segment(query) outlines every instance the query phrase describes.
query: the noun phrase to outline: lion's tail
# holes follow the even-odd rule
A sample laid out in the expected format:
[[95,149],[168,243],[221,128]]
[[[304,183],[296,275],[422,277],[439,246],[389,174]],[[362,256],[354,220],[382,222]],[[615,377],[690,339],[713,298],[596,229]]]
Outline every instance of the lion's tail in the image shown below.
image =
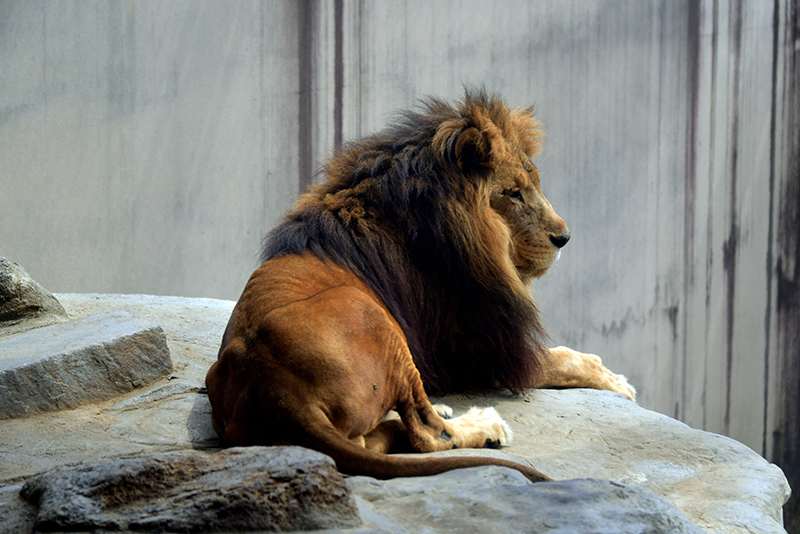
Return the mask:
[[317,425],[304,426],[306,432],[304,445],[324,453],[332,457],[336,463],[338,470],[346,474],[368,476],[381,479],[387,479],[400,477],[427,476],[441,473],[460,468],[494,465],[511,468],[521,472],[524,476],[533,482],[552,480],[532,467],[497,458],[476,456],[472,457],[463,456],[453,457],[430,457],[398,456],[371,451],[346,438],[331,425],[324,425],[324,429]]

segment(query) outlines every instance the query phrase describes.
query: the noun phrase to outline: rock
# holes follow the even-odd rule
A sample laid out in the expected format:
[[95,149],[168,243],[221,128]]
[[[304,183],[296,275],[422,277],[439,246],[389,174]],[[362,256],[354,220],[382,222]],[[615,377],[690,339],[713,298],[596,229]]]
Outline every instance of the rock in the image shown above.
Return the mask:
[[[607,479],[647,489],[666,499],[707,532],[722,533],[782,533],[782,507],[790,495],[790,488],[781,470],[744,445],[728,437],[694,429],[670,417],[647,410],[611,392],[574,389],[535,391],[524,397],[497,394],[447,397],[439,400],[450,405],[458,415],[473,405],[493,405],[515,432],[514,442],[502,451],[522,458],[544,473],[556,479],[585,478]],[[468,451],[454,451],[447,454],[464,454]]]
[[164,331],[157,325],[143,323],[127,313],[115,312],[85,318],[35,329],[0,339],[0,419],[28,416],[35,413],[66,409],[105,400],[151,383],[173,370]]
[[532,484],[516,471],[502,467],[488,466],[454,471],[431,477],[379,481],[365,477],[355,477],[348,480],[348,485],[358,497],[359,507],[366,524],[373,528],[372,532],[400,533],[435,532],[554,532],[612,534],[703,533],[675,507],[649,491],[608,481],[579,479],[548,483]]
[[0,257],[0,338],[18,332],[67,320],[67,314],[57,299],[33,279],[25,269],[3,257]]
[[5,513],[0,500],[0,517],[20,532],[43,531],[91,532],[95,530],[161,532],[244,532],[256,530],[288,532],[330,528],[338,532],[395,534],[424,532],[585,532],[617,534],[703,533],[676,508],[648,490],[600,480],[573,480],[533,485],[515,470],[494,466],[459,470],[434,476],[379,481],[365,476],[344,480],[329,457],[298,447],[250,447],[208,454],[197,451],[143,456],[50,471],[29,480],[19,492],[27,502],[16,515]]
[[193,452],[149,455],[52,471],[29,480],[20,491],[24,499],[37,506],[34,529],[46,531],[90,532],[96,530],[151,532],[205,532],[296,531],[355,527],[361,523],[357,508],[347,487],[331,459],[313,451],[296,447],[252,447],[226,450],[215,454]]
[[23,499],[20,495],[21,485],[13,485],[0,488],[0,525],[2,525],[3,531],[8,534],[27,534],[33,532],[36,507]]
[[[581,478],[605,479],[652,492],[673,505],[707,533],[782,533],[781,508],[788,497],[789,488],[780,470],[743,445],[731,439],[690,428],[670,418],[645,409],[612,393],[587,390],[540,390],[518,398],[500,393],[439,398],[453,407],[458,415],[473,405],[494,406],[516,433],[512,446],[498,450],[458,450],[446,454],[487,454],[528,463],[557,480]],[[126,311],[143,321],[163,325],[176,368],[169,377],[114,399],[68,411],[44,413],[27,418],[0,420],[0,486],[14,486],[41,472],[67,464],[195,448],[215,448],[220,443],[210,424],[208,397],[201,390],[207,368],[215,361],[220,340],[234,303],[226,301],[133,295],[56,295],[73,318],[117,310]],[[364,524],[347,533],[387,532],[384,521],[406,521],[405,517],[380,515],[385,497],[370,502],[363,487],[352,487]],[[442,478],[430,478],[420,481],[430,492],[453,493]],[[481,482],[488,474],[464,471],[466,477],[479,481],[471,497],[478,507]],[[400,481],[369,482],[376,487],[397,488]],[[20,515],[25,508],[11,499],[5,506]],[[508,532],[500,513],[492,530]],[[5,525],[3,506],[3,493],[0,489],[0,524]],[[436,532],[456,531],[439,522]]]

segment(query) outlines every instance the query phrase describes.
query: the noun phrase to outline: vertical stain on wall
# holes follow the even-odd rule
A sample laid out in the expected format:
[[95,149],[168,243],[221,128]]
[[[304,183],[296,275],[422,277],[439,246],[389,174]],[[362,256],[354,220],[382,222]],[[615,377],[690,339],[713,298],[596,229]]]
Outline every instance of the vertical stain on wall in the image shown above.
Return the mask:
[[698,140],[697,131],[699,120],[700,67],[701,39],[701,4],[699,0],[690,1],[688,12],[688,37],[687,41],[688,53],[688,81],[687,85],[689,109],[686,142],[687,160],[685,196],[685,240],[684,271],[690,278],[686,281],[691,283],[691,277],[694,270],[694,249],[696,205],[697,173],[696,169]]
[[[709,116],[713,118],[717,115],[717,85],[719,34],[719,9],[718,2],[714,1],[711,15],[712,21],[711,49],[710,54],[710,111]],[[712,281],[714,276],[713,265],[715,254],[713,246],[713,217],[709,215],[706,219],[706,226],[704,240],[706,248],[705,253],[706,258],[705,267],[705,315],[707,321],[712,315]],[[709,385],[709,366],[710,362],[707,357],[704,362],[703,383],[701,398],[702,428],[708,428],[707,392]],[[711,177],[715,176],[714,158],[709,156],[707,174],[707,194],[709,199],[714,198],[714,181]],[[716,134],[715,121],[710,119],[708,153],[714,155],[716,147]],[[711,337],[706,335],[702,353],[709,355],[711,348]]]
[[800,127],[800,29],[800,0],[790,0],[787,5],[786,39],[781,45],[785,51],[783,96],[785,109],[779,112],[788,125],[783,149],[785,156],[785,176],[780,180],[779,213],[777,228],[777,262],[775,276],[777,280],[776,313],[778,368],[777,373],[780,378],[778,415],[771,459],[783,469],[793,489],[793,497],[786,506],[787,529],[790,533],[800,529],[800,442]]
[[[763,420],[768,421],[771,406],[769,402],[771,339],[773,300],[774,236],[775,191],[776,155],[778,70],[780,22],[780,0],[774,0],[772,28],[773,36],[771,91],[769,171],[768,181],[769,201],[767,244],[766,273],[766,287],[767,293],[764,323],[765,340],[764,361],[764,388],[763,401],[764,405]],[[767,451],[768,431],[766,423],[763,430],[761,451],[764,455]]]
[[298,124],[299,128],[298,136],[299,158],[298,166],[299,172],[298,183],[300,192],[305,192],[312,182],[313,175],[312,128],[312,92],[315,39],[316,0],[300,0],[298,4],[299,16],[298,48],[299,80]]
[[[694,283],[695,259],[697,176],[697,134],[699,119],[701,32],[701,4],[699,0],[690,2],[687,17],[687,34],[688,78],[687,82],[688,114],[686,144],[687,160],[686,167],[684,209],[683,294],[684,303],[688,303],[690,290]],[[682,373],[679,392],[681,403],[686,403],[687,393],[688,345],[688,327],[689,313],[684,311],[682,321],[683,332],[681,345]],[[678,339],[677,320],[677,310],[673,322],[673,336]],[[676,403],[675,413],[680,414],[680,405]]]
[[734,346],[734,333],[736,274],[739,239],[739,220],[737,194],[738,180],[739,113],[741,66],[742,18],[742,0],[731,4],[730,22],[731,48],[733,58],[732,91],[729,109],[731,123],[729,141],[731,147],[730,164],[730,178],[728,198],[728,213],[730,218],[727,237],[723,246],[723,267],[726,285],[725,302],[725,353],[726,357],[725,368],[725,408],[723,422],[723,433],[727,435],[730,430],[731,404]]
[[341,148],[343,141],[343,103],[344,81],[344,59],[343,36],[343,0],[334,0],[334,104],[333,111],[334,133],[334,150]]

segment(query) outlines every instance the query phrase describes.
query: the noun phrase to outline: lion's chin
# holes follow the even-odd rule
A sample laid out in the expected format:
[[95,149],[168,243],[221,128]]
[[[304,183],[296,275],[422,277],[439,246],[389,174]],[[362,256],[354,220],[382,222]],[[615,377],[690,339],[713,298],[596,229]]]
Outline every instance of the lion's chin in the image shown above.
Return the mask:
[[526,283],[534,279],[540,278],[546,274],[552,266],[561,257],[561,250],[558,250],[554,253],[549,255],[545,258],[540,258],[530,261],[518,262],[515,266],[522,280]]
[[533,279],[537,279],[543,276],[548,272],[551,265],[541,268],[535,268],[532,264],[524,267],[517,266],[517,270],[519,275],[523,282],[528,283]]

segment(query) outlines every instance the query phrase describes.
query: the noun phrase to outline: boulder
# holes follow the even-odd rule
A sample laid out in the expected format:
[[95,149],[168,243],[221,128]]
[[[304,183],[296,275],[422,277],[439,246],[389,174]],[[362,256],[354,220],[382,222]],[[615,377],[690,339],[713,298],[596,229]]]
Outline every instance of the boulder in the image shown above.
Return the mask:
[[149,384],[173,370],[164,332],[159,325],[145,324],[126,312],[113,312],[47,326],[0,338],[0,419],[28,416],[40,412],[68,409],[108,399]]
[[330,458],[310,450],[296,447],[251,447],[210,454],[195,452],[147,455],[51,471],[31,479],[22,487],[21,496],[35,507],[34,530],[44,531],[92,532],[96,530],[150,532],[202,532],[299,531],[354,527],[362,524],[351,494]]
[[[574,492],[584,491],[586,495],[626,490],[607,481],[622,484],[627,488],[649,491],[676,507],[684,516],[708,533],[782,533],[781,509],[790,491],[782,472],[742,444],[728,438],[690,428],[670,418],[645,409],[613,393],[587,390],[543,390],[516,397],[501,393],[467,396],[452,396],[437,400],[450,404],[458,414],[472,406],[495,406],[516,434],[512,446],[499,450],[457,450],[446,454],[489,454],[530,464],[556,480],[597,479],[607,482],[570,482],[557,491],[566,502]],[[204,454],[217,450],[220,443],[210,423],[210,405],[203,389],[205,373],[216,358],[220,340],[234,303],[226,301],[133,295],[56,295],[73,318],[116,311],[126,311],[145,323],[159,323],[165,331],[176,369],[168,377],[113,399],[67,411],[43,413],[26,418],[0,420],[0,487],[0,523],[21,525],[19,532],[30,532],[32,505],[19,498],[19,485],[38,474],[69,464],[99,461],[179,450],[202,449]],[[497,468],[479,468],[417,480],[378,481],[370,479],[346,479],[365,525],[344,532],[390,532],[393,524],[416,533],[430,520],[429,532],[469,531],[464,525],[475,513],[496,513],[493,525],[475,523],[475,530],[489,528],[499,532],[509,532],[522,522],[522,510],[540,507],[539,496],[514,497],[533,490],[514,481],[515,471],[501,475],[504,481],[490,487],[484,480],[497,476]],[[409,499],[414,491],[418,504],[403,509],[402,499]],[[458,500],[463,506],[449,515],[446,509]],[[553,497],[545,508],[549,511],[559,499]],[[514,503],[503,509],[500,502],[511,499]],[[397,489],[413,483],[418,489]],[[407,521],[418,520],[416,527],[408,527]],[[482,497],[483,486],[492,499]]]
[[348,484],[357,496],[362,516],[373,532],[398,533],[439,532],[559,532],[600,534],[683,533],[701,534],[702,530],[689,521],[677,508],[647,490],[604,480],[579,479],[533,484],[516,471],[504,467],[488,466],[453,471],[426,478],[412,478],[381,481],[366,477],[348,478]]
[[33,279],[23,267],[0,256],[0,338],[18,332],[67,320],[67,314],[57,299]]

